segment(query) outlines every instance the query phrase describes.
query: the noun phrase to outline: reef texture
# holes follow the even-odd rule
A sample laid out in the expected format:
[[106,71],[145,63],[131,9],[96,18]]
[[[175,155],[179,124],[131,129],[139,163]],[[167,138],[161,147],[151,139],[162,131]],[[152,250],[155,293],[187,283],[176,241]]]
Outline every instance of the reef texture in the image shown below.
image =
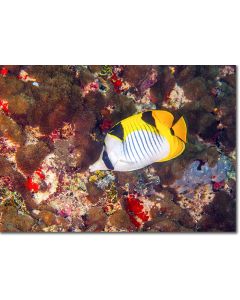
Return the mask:
[[[0,66],[0,232],[232,232],[236,230],[236,66],[100,66]],[[105,136],[109,129],[120,120],[135,113],[152,109],[164,109],[170,111],[177,118],[183,115],[188,125],[188,139],[185,152],[178,158],[162,163],[156,163],[146,168],[131,172],[98,171],[90,174],[88,168],[99,156]]]

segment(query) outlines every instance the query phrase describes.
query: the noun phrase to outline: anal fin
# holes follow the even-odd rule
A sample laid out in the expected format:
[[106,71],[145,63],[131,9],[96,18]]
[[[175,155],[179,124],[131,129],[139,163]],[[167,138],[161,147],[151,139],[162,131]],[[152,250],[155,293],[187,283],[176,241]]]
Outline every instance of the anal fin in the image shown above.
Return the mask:
[[178,156],[184,151],[185,147],[185,143],[178,138],[176,137],[172,137],[171,146],[170,148],[172,149],[168,155],[168,156],[163,159],[162,159],[158,162],[162,162],[170,160],[177,157]]

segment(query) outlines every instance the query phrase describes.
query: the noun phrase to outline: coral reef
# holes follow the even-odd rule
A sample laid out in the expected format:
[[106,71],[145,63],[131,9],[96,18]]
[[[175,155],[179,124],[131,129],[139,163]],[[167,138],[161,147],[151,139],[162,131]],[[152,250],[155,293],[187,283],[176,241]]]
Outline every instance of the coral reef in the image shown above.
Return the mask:
[[[236,230],[236,66],[118,66],[0,66],[0,232],[232,232]],[[90,174],[87,168],[99,157],[105,136],[110,128],[119,121],[138,112],[142,112],[154,109],[164,109],[169,111],[177,118],[184,116],[188,129],[186,149],[180,157],[163,163],[156,163],[143,169],[131,172],[98,171]]]

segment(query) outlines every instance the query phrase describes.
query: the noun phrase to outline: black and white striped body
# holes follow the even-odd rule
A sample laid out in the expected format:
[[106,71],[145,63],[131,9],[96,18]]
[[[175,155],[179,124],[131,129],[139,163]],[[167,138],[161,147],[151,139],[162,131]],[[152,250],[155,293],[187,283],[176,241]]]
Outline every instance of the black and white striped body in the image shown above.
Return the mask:
[[108,134],[105,140],[106,149],[109,157],[113,165],[115,171],[130,171],[142,168],[164,158],[168,155],[170,150],[170,146],[166,138],[160,135],[158,131],[152,126],[146,124],[144,128],[138,130],[134,123],[125,128],[124,123],[123,126],[127,133],[123,141],[118,140],[114,137]]
[[[116,124],[109,132],[106,136],[103,149],[97,162],[89,167],[90,171],[100,170],[131,171],[143,168],[155,162],[164,161],[174,158],[182,153],[185,147],[186,137],[186,125],[184,119],[180,118],[178,122],[172,127],[173,117],[169,112],[157,110],[155,111],[150,111],[131,116]],[[174,130],[183,138],[183,140],[175,135]]]
[[123,160],[130,163],[134,163],[137,169],[153,163],[160,160],[168,155],[169,151],[169,144],[167,140],[162,136],[155,132],[150,131],[146,130],[140,130],[138,131],[134,131],[129,134],[126,139],[123,143]]

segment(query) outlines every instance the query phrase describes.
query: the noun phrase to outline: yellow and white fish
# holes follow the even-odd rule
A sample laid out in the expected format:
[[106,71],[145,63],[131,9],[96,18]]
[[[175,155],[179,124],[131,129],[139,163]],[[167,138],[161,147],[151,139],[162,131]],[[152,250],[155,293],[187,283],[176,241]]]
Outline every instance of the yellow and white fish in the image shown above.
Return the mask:
[[171,113],[163,110],[152,110],[128,117],[115,125],[108,133],[105,139],[103,149],[98,160],[94,164],[89,167],[90,172],[98,170],[131,171],[143,168],[155,162],[161,162],[173,159],[181,154],[185,148],[187,132],[187,127],[184,118],[182,117],[173,125],[174,118]]

